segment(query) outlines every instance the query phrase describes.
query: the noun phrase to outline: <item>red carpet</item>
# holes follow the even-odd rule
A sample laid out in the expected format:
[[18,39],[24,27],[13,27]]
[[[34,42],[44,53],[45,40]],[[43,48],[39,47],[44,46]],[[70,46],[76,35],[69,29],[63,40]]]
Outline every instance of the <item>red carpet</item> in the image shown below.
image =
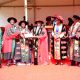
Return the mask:
[[14,66],[14,65],[9,67],[5,66],[2,66],[4,67],[0,69],[0,80],[80,80],[80,67],[75,67],[77,66],[73,67],[69,66],[65,64],[66,65],[57,65],[52,64],[48,65],[43,65],[33,66],[35,65],[27,66],[28,65],[24,66]]

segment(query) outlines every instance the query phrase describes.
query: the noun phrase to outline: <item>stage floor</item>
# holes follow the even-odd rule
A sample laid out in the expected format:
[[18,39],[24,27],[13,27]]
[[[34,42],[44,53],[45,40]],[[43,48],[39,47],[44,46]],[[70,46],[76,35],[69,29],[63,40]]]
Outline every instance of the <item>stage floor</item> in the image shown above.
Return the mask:
[[36,66],[32,65],[28,66],[27,65],[19,66],[14,66],[14,65],[9,67],[5,66],[2,66],[4,67],[0,69],[0,80],[80,80],[80,67],[74,67],[73,65],[73,67],[66,65],[57,65],[52,64],[48,65],[40,65]]

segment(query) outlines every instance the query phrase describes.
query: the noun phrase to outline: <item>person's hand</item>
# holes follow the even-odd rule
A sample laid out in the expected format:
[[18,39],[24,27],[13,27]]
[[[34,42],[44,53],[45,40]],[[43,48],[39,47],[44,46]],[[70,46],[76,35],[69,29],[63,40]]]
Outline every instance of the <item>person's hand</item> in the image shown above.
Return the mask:
[[23,38],[25,38],[24,34],[21,33],[20,36]]

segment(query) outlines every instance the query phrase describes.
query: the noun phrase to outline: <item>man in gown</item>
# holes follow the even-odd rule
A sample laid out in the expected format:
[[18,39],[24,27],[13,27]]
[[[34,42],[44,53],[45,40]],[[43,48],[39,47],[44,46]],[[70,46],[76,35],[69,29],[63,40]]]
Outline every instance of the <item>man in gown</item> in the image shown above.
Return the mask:
[[5,31],[3,37],[3,49],[4,59],[7,60],[7,65],[10,66],[11,62],[14,62],[14,54],[15,44],[15,40],[16,36],[20,33],[16,26],[15,25],[16,21],[17,23],[17,19],[13,17],[10,17],[6,20],[10,23],[7,25],[6,24]]
[[33,35],[38,37],[38,39],[36,39],[35,45],[37,50],[34,51],[38,51],[35,53],[38,53],[34,56],[38,55],[37,56],[36,58],[35,56],[35,62],[37,57],[38,61],[37,61],[39,65],[40,64],[48,64],[48,39],[47,32],[45,28],[46,27],[43,27],[42,23],[43,25],[43,21],[37,21],[35,22],[36,26],[36,27],[33,28]]
[[80,66],[80,38],[79,40],[80,36],[80,24],[79,20],[80,22],[80,17],[77,15],[73,15],[73,19],[74,23],[72,25],[69,30],[69,35],[70,47],[70,51],[69,58],[71,62],[71,66],[73,66],[77,63],[78,66]]

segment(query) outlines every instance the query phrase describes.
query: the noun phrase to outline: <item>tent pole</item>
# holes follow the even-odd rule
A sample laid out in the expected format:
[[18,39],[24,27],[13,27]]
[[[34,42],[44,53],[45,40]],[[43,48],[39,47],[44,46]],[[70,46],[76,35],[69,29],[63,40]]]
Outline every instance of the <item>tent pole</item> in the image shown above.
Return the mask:
[[28,10],[27,5],[27,0],[24,0],[24,2],[25,14],[26,21],[28,21],[28,13],[27,8]]

